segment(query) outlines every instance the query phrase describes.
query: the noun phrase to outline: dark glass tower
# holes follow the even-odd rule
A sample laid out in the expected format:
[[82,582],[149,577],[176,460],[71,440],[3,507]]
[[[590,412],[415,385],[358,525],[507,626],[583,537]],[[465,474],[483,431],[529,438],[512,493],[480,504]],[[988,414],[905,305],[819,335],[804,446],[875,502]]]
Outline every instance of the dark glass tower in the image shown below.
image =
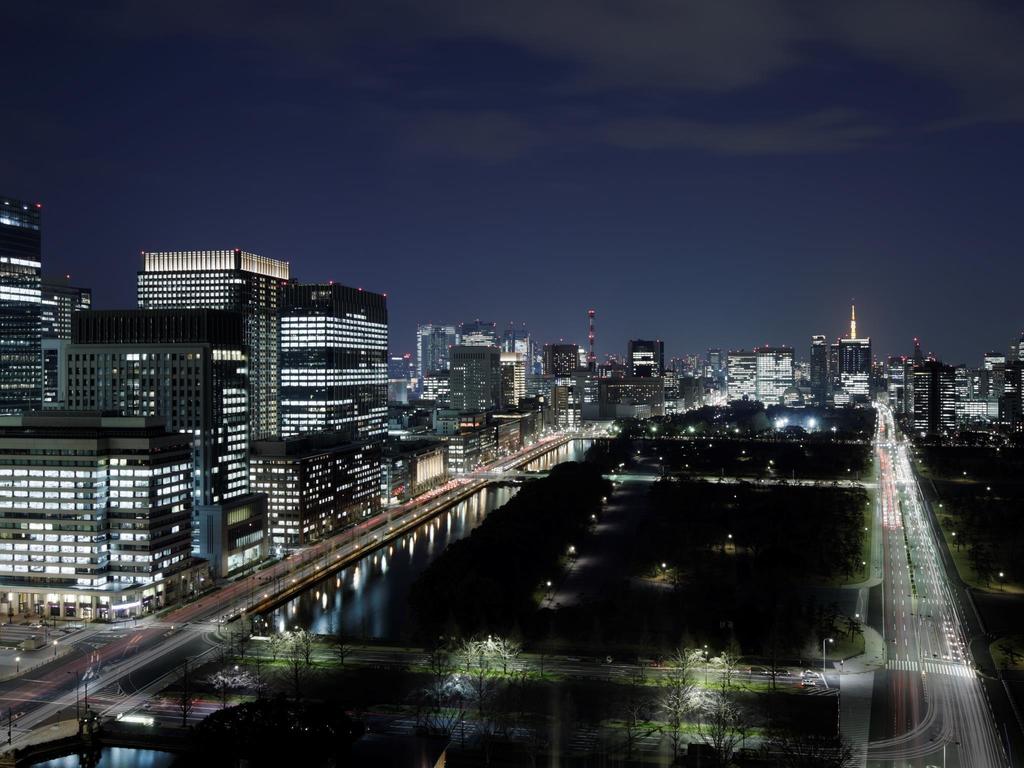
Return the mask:
[[42,395],[41,364],[41,249],[40,204],[0,197],[0,414],[16,414],[40,408]]

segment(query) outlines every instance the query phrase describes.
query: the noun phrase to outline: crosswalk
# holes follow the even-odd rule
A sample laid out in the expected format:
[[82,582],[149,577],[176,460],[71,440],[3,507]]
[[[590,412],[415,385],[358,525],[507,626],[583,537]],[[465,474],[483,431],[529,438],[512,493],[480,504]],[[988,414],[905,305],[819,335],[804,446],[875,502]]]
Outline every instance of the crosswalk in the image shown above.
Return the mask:
[[969,666],[954,662],[925,661],[921,662],[908,659],[890,659],[886,664],[887,669],[896,671],[923,672],[927,674],[942,675],[969,678],[975,677],[975,673]]

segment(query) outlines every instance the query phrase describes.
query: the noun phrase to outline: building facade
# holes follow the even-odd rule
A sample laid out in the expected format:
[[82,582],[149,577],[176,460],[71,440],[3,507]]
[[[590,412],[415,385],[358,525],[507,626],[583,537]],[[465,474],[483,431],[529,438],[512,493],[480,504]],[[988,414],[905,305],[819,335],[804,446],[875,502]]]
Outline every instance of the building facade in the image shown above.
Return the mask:
[[727,355],[727,396],[729,401],[740,400],[757,400],[757,352],[741,351],[730,351]]
[[191,435],[194,447],[193,554],[206,557],[201,542],[212,538],[204,532],[200,518],[221,525],[215,515],[202,515],[204,507],[217,507],[249,493],[248,480],[249,425],[247,361],[243,315],[222,310],[93,310],[74,314],[71,343],[66,348],[67,387],[65,397],[68,409],[113,412],[126,416],[163,416],[169,429]]
[[381,441],[386,434],[388,381],[387,366],[388,321],[385,295],[334,284],[302,284],[292,282],[286,286],[280,326],[280,395],[281,437],[288,437],[317,432],[339,432],[352,441]]
[[764,347],[756,349],[756,399],[768,405],[777,405],[781,403],[784,393],[795,384],[794,371],[793,349],[789,347]]
[[252,443],[249,468],[252,491],[267,496],[267,526],[271,545],[277,551],[303,546],[321,539],[377,511],[380,505],[380,446],[370,443],[347,443],[331,432],[312,435]]
[[0,415],[21,413],[40,408],[42,395],[41,366],[41,205],[0,196]]
[[927,360],[914,366],[912,375],[913,379],[912,392],[913,401],[912,424],[914,432],[924,437],[942,437],[950,434],[956,429],[956,392],[955,369],[934,360]]
[[499,338],[495,321],[483,321],[478,319],[476,320],[462,323],[459,327],[458,334],[458,344],[465,346],[499,346]]
[[450,368],[449,350],[458,343],[456,329],[454,325],[423,324],[418,326],[416,346],[417,353],[416,358],[417,375],[422,380],[427,374],[446,371]]
[[660,377],[664,371],[664,343],[660,340],[649,340],[637,339],[628,341],[627,359],[628,375],[635,378],[641,378]]
[[812,397],[815,405],[822,406],[827,403],[829,395],[829,347],[825,335],[814,335],[811,339],[809,380]]
[[248,403],[251,436],[256,440],[271,437],[278,434],[278,331],[282,289],[289,278],[289,263],[235,249],[193,251],[143,252],[143,267],[137,279],[139,308],[151,309],[200,308],[238,311],[243,315],[249,384]]
[[459,411],[484,411],[497,409],[501,403],[501,378],[500,355],[498,348],[491,346],[474,346],[458,345],[451,350],[451,367],[449,383],[451,407]]
[[521,399],[526,396],[526,358],[523,353],[502,351],[500,355],[502,409],[509,410],[517,408]]
[[190,562],[190,525],[192,510],[192,438],[166,430],[162,417],[109,417],[96,413],[52,412],[0,417],[0,613],[83,620],[128,618],[174,603],[195,591],[204,571]]

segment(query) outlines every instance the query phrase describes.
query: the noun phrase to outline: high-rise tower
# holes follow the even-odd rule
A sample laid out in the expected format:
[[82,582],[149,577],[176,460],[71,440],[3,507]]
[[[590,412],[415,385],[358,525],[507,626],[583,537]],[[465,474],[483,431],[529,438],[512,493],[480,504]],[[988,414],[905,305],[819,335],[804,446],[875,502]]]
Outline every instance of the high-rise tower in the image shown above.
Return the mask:
[[17,414],[40,408],[42,394],[41,385],[41,248],[40,205],[0,196],[0,414]]
[[858,338],[857,333],[856,319],[855,308],[855,304],[851,304],[850,334],[850,338],[854,339]]
[[278,331],[282,289],[289,277],[289,263],[235,249],[143,253],[143,269],[138,274],[138,301],[140,308],[155,309],[186,308],[222,309],[241,312],[243,316],[247,358],[249,366],[249,412],[252,439],[263,439],[278,434]]

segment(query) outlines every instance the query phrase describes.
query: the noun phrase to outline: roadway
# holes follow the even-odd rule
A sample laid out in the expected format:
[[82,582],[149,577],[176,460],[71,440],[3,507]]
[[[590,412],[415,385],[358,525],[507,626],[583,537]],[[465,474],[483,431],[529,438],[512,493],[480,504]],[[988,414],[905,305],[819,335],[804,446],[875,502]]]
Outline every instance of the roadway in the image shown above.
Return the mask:
[[[94,691],[93,709],[107,715],[138,706],[176,677],[183,663],[212,653],[221,643],[220,630],[227,622],[256,608],[265,608],[303,589],[307,582],[342,567],[492,482],[493,472],[525,465],[564,445],[576,436],[551,435],[515,454],[489,464],[409,502],[385,510],[330,538],[304,549],[264,569],[221,586],[193,602],[167,612],[114,627],[94,625],[66,634],[59,642],[72,645],[72,650],[48,664],[0,684],[0,710],[14,718],[11,748],[27,741],[35,728],[71,716],[88,689]],[[112,690],[125,692],[113,701],[95,698],[95,691]]]
[[995,768],[1008,764],[985,693],[968,654],[965,627],[951,584],[940,558],[937,540],[909,462],[908,444],[897,431],[890,408],[879,403],[876,448],[879,478],[878,491],[882,514],[883,568],[881,627],[886,653],[886,668],[875,676],[874,705],[884,717],[875,717],[867,757],[871,765],[927,766],[950,765],[965,768]]

